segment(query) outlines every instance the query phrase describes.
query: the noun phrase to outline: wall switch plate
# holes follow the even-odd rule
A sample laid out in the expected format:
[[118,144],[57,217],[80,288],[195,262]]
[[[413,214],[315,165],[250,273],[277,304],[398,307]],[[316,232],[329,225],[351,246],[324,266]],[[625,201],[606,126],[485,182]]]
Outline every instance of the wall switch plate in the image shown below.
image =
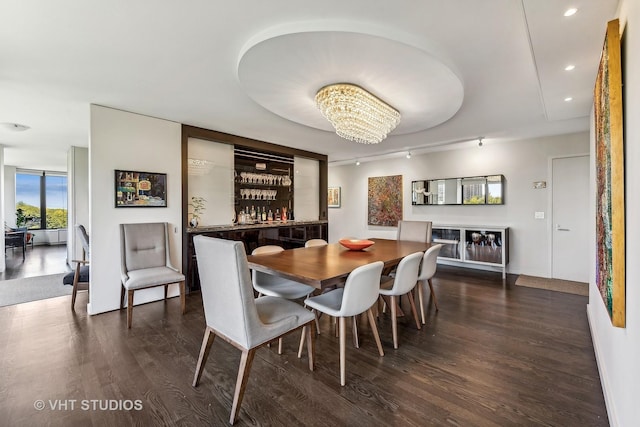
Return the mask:
[[537,211],[536,213],[535,211],[534,218],[537,219],[543,219],[545,218],[545,214],[546,213]]

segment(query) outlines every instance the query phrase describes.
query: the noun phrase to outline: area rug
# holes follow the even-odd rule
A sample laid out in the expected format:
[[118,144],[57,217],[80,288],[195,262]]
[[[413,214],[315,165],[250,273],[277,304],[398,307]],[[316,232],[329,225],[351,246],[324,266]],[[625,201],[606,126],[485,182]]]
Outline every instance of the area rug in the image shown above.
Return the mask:
[[533,276],[520,275],[516,280],[515,284],[519,286],[543,289],[567,293],[586,296],[589,296],[589,288],[587,283],[564,280],[537,277]]
[[0,306],[6,306],[44,299],[72,294],[72,286],[63,285],[62,281],[65,273],[58,274],[0,281]]

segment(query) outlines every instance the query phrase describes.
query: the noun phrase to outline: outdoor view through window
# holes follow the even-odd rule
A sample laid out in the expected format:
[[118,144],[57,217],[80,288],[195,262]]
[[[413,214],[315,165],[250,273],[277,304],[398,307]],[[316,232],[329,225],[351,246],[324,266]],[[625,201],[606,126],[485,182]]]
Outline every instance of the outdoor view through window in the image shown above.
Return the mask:
[[16,226],[37,229],[43,228],[52,229],[67,228],[67,174],[52,172],[36,171],[16,172]]

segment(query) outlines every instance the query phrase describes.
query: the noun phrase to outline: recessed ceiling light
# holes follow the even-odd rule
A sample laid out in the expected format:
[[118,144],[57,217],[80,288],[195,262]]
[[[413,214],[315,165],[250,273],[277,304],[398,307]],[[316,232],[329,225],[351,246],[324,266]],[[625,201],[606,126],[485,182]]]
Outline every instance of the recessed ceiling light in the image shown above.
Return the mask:
[[565,11],[564,16],[567,17],[574,15],[577,11],[577,9],[575,8],[570,8]]
[[358,166],[360,165],[360,161],[356,161],[355,163],[357,167]]
[[563,69],[566,71],[571,71],[575,69],[575,65],[574,65],[570,64],[572,65],[568,65]]
[[30,127],[28,126],[16,123],[11,123],[8,122],[4,123],[0,123],[0,126],[6,130],[15,132],[19,132],[24,131],[30,129]]
[[564,98],[565,103],[566,102],[569,102],[573,100],[573,98],[571,97],[568,97]]

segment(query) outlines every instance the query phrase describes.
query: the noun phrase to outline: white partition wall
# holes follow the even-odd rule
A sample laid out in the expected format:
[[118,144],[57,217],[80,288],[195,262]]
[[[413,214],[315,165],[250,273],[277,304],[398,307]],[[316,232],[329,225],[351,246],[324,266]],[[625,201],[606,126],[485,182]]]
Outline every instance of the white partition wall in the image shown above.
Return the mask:
[[[181,181],[181,124],[99,106],[91,105],[89,156],[91,255],[91,273],[92,277],[89,310],[90,315],[118,309],[120,304],[120,246],[119,223],[168,222],[170,227],[171,260],[175,267],[180,268],[182,234]],[[161,173],[167,174],[167,207],[141,207],[115,208],[115,169]],[[164,298],[163,287],[135,292],[135,305]],[[170,296],[178,293],[177,285],[172,285]]]
[[315,160],[298,157],[294,157],[294,212],[295,220],[301,221],[310,220],[318,220],[319,206],[319,162]]
[[88,148],[80,147],[70,147],[67,154],[68,212],[67,240],[67,262],[71,264],[72,260],[81,259],[82,253],[82,248],[76,232],[75,226],[80,224],[84,226],[90,235],[89,224],[89,189]]

